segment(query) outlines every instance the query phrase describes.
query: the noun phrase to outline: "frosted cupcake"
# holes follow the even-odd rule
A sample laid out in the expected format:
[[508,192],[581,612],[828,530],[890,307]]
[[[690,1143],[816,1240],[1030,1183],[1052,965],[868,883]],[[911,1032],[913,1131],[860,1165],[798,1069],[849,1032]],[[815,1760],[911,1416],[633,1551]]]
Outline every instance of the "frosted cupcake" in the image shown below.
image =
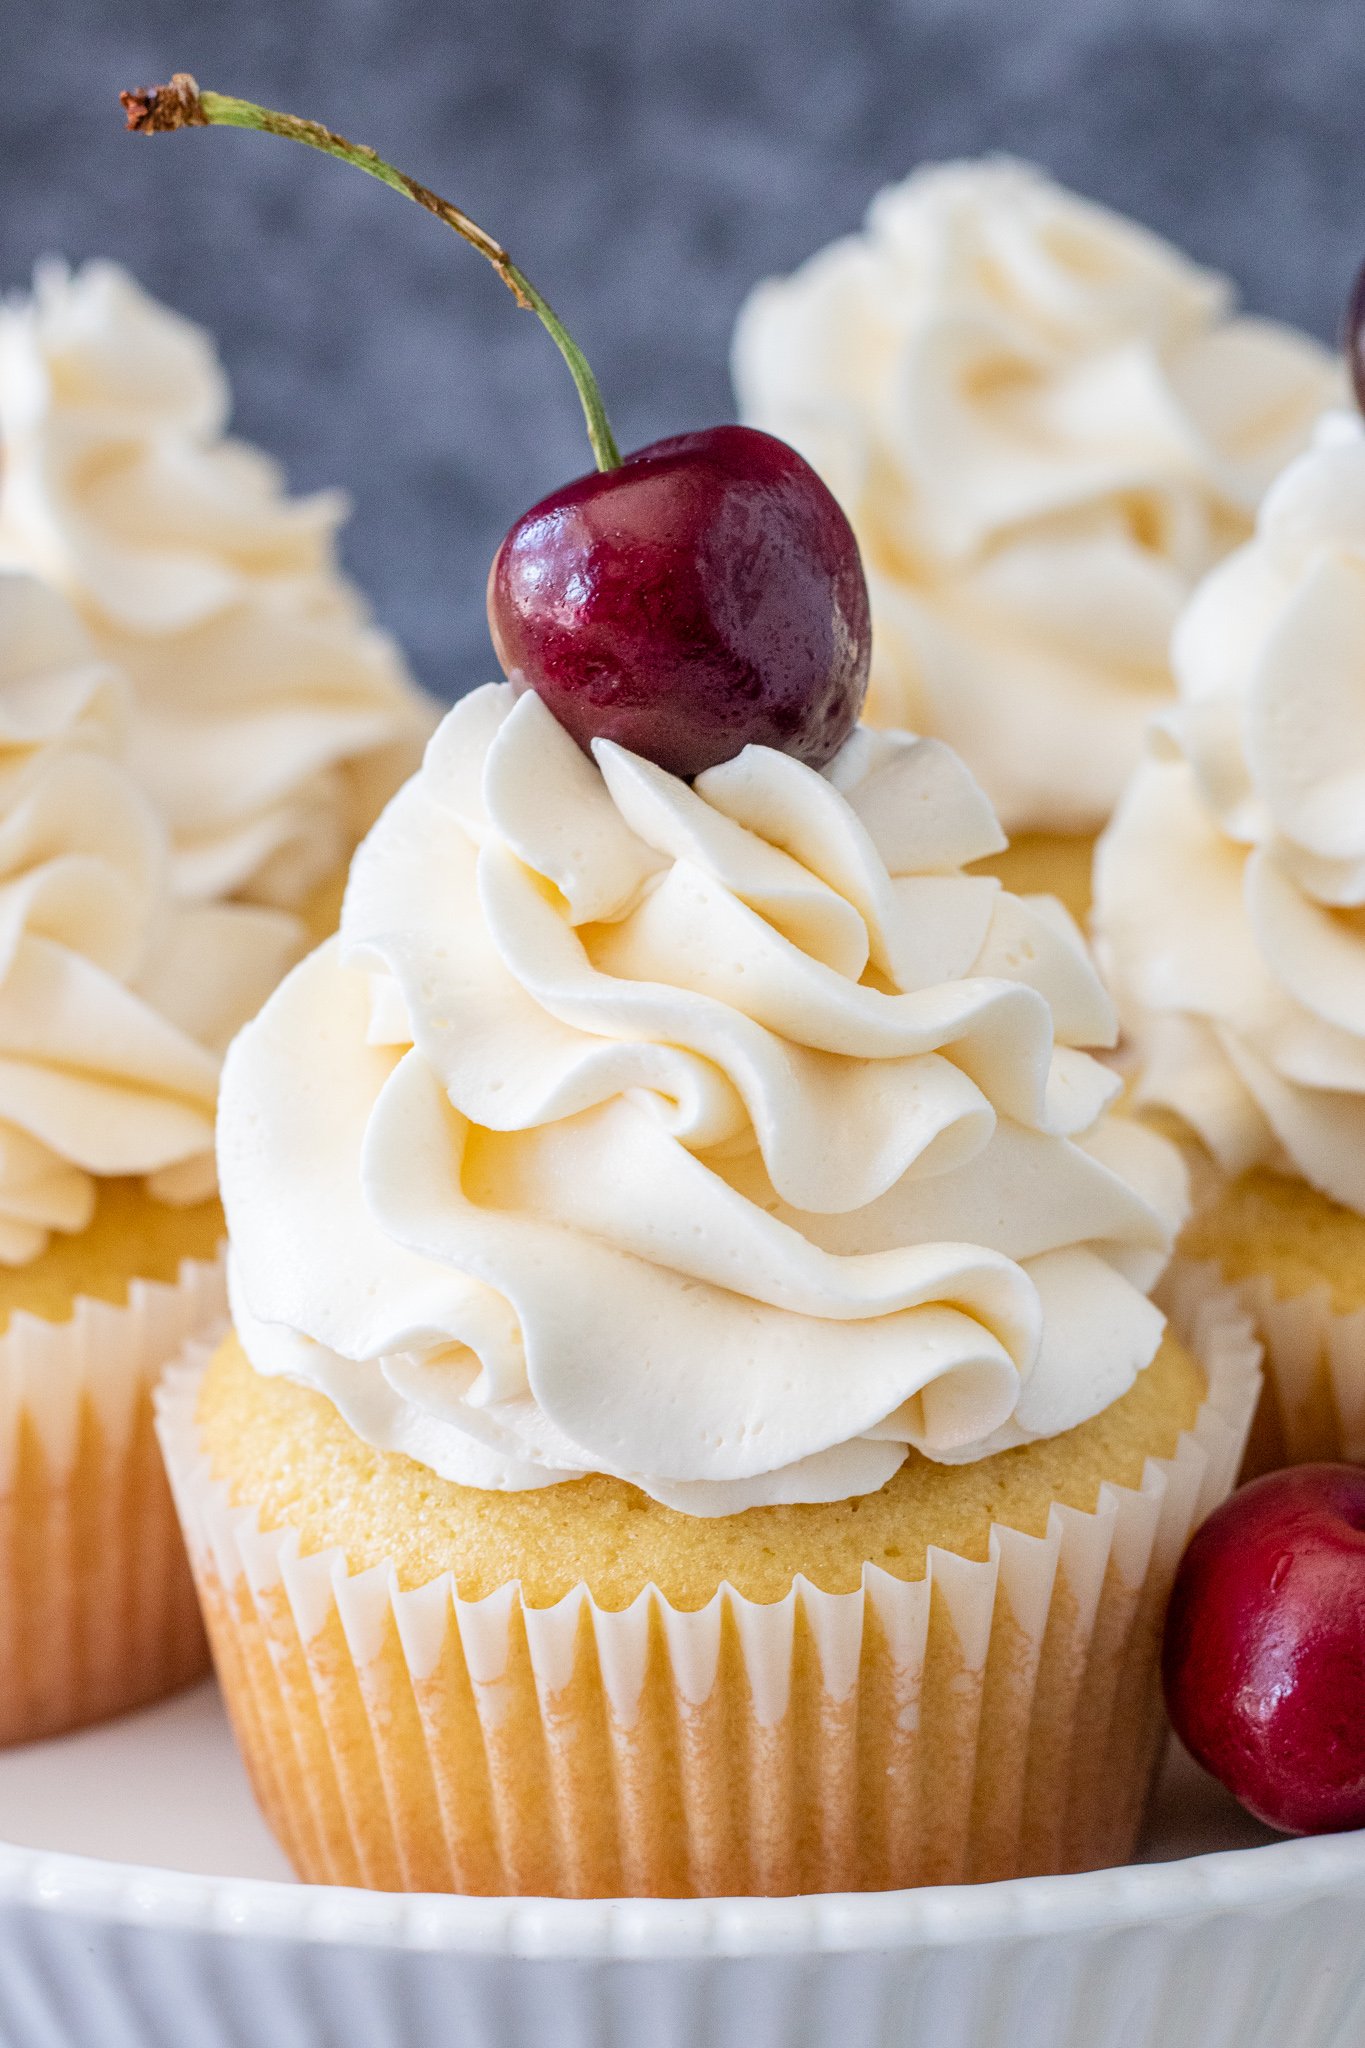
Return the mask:
[[1172,654],[1181,692],[1102,841],[1097,866],[1097,922],[1112,979],[1139,1063],[1138,1101],[1176,1119],[1202,1155],[1201,1201],[1182,1250],[1244,1286],[1267,1342],[1267,1395],[1253,1455],[1258,1463],[1365,1456],[1365,722],[1365,429],[1354,416],[1333,413],[1267,496],[1255,538],[1205,581],[1179,624]]
[[492,234],[366,147],[179,74],[121,95],[134,132],[244,128],[306,144],[371,172],[472,244],[552,336],[576,385],[596,466],[523,512],[498,547],[486,590],[492,641],[508,676],[452,712],[355,857],[339,933],[296,969],[235,1043],[225,1067],[218,1146],[232,1244],[233,1334],[216,1353],[189,1351],[161,1387],[160,1432],[232,1716],[264,1809],[306,1879],[397,1888],[582,1895],[786,1892],[1076,1869],[1129,1853],[1160,1736],[1156,1652],[1166,1588],[1193,1521],[1230,1485],[1260,1383],[1255,1345],[1236,1306],[1185,1287],[1166,1318],[1151,1298],[1185,1202],[1179,1152],[1109,1106],[1118,1083],[1083,1047],[1113,1039],[1111,1006],[1064,910],[963,871],[1004,844],[980,786],[942,743],[860,727],[870,652],[867,587],[852,530],[826,486],[790,445],[740,425],[702,427],[621,456],[596,378],[560,317]]
[[304,1878],[384,1887],[562,1894],[784,1892],[976,1879],[1095,1865],[1130,1854],[1161,1732],[1155,1653],[1169,1578],[1194,1520],[1231,1484],[1258,1387],[1254,1350],[1236,1313],[1187,1289],[1166,1318],[1150,1299],[1185,1202],[1176,1149],[1108,1108],[1117,1083],[1083,1048],[1113,1038],[1110,1004],[1065,913],[963,869],[1002,845],[981,790],[942,743],[857,728],[824,773],[758,745],[686,782],[614,743],[581,752],[537,697],[491,686],[458,705],[355,859],[340,934],[294,972],[233,1046],[224,1076],[219,1155],[232,1241],[233,1339],[169,1377],[161,1431],[228,1700],[262,1805]]
[[1055,889],[1081,915],[1088,899],[1091,846],[1138,757],[1147,719],[1169,701],[1168,643],[1176,614],[1197,580],[1248,534],[1261,494],[1341,384],[1330,357],[1303,335],[1231,312],[1231,288],[1141,227],[1070,194],[1027,165],[996,159],[923,168],[873,201],[864,232],[831,245],[788,279],[760,284],[739,317],[732,367],[743,416],[796,444],[835,490],[856,529],[867,568],[876,631],[868,719],[948,738],[986,788],[1013,843],[1000,871],[1014,887]]
[[29,578],[0,574],[0,1743],[55,1732],[154,1698],[204,1668],[205,1645],[151,1426],[150,1384],[188,1336],[222,1319],[224,1300],[213,1152],[214,1107],[222,1048],[302,949],[302,927],[280,912],[234,907],[179,908],[171,897],[164,830],[120,758],[128,711],[127,690],[61,600]]
[[190,902],[240,897],[302,911],[319,933],[333,929],[345,867],[355,845],[397,784],[414,768],[434,717],[392,642],[374,627],[335,563],[335,536],[346,506],[337,492],[291,500],[271,459],[224,434],[231,394],[210,337],[145,294],[117,266],[95,261],[73,274],[57,263],[39,267],[31,300],[11,302],[0,315],[0,559],[40,575],[75,604],[99,652],[122,668],[134,688],[128,760],[170,827],[175,892]]

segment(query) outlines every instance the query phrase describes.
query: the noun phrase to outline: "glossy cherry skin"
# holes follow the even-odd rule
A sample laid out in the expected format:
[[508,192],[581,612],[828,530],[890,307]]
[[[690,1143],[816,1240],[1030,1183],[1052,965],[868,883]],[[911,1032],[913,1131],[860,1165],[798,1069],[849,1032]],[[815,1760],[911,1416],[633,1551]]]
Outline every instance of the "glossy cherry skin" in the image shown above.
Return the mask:
[[1343,346],[1357,408],[1365,414],[1365,263],[1356,276],[1343,325]]
[[629,455],[618,469],[585,475],[552,494],[517,520],[500,546],[488,580],[488,614],[496,653],[514,688],[533,688],[582,747],[603,736],[685,778],[732,757],[752,742],[780,749],[818,769],[830,761],[854,728],[866,689],[871,644],[867,591],[856,541],[841,508],[814,470],[786,443],[751,428],[727,425],[665,439]]
[[1256,1816],[1284,1832],[1306,1834],[1365,1827],[1365,1468],[1321,1463],[1266,1475],[1235,1494],[1197,1531],[1180,1566],[1167,1619],[1163,1669],[1167,1703],[1175,1728],[1193,1755]]

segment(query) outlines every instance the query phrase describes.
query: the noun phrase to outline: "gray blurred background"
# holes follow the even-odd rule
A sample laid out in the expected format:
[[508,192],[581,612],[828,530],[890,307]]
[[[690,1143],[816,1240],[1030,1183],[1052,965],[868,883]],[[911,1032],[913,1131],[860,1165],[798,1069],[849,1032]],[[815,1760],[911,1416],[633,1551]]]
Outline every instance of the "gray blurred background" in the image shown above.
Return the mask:
[[732,413],[725,361],[732,318],[748,284],[856,224],[873,190],[921,159],[1002,149],[1040,160],[1068,183],[1137,215],[1237,279],[1249,304],[1330,336],[1365,237],[1365,19],[1360,0],[1058,0],[1032,11],[1013,0],[274,0],[0,0],[0,283],[23,285],[39,253],[111,254],[218,335],[237,392],[237,427],[281,456],[296,488],[341,482],[355,499],[347,561],[429,685],[450,696],[496,672],[482,615],[485,567],[506,526],[525,505],[591,464],[574,393],[551,343],[481,261],[427,216],[355,173],[280,142],[224,131],[147,141],[123,135],[115,91],[190,68],[202,83],[319,118],[380,150],[461,204],[501,239],[574,329],[596,367],[624,447]]

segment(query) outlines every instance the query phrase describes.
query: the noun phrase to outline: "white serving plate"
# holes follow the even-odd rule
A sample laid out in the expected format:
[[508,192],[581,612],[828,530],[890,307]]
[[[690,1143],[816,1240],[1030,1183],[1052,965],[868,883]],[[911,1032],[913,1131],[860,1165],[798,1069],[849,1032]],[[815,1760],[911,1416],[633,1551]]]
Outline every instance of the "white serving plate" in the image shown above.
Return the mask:
[[975,1887],[784,1900],[580,1902],[402,1897],[295,1885],[255,1809],[214,1689],[210,1685],[105,1729],[0,1755],[0,2048],[921,2048],[1359,2048],[1365,2037],[1365,1834],[1284,1843],[1258,1828],[1184,1758],[1168,1768],[1142,1861],[1121,1871]]

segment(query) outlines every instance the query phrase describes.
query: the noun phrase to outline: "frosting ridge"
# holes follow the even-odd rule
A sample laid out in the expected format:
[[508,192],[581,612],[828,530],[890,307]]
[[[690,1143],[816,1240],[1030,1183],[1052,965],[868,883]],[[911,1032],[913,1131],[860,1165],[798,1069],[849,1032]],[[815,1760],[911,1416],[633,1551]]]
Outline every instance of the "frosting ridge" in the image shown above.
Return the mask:
[[734,341],[733,375],[744,418],[793,442],[819,470],[847,511],[863,551],[875,626],[868,718],[945,736],[981,778],[1007,829],[1097,830],[1139,754],[1146,720],[1169,699],[1168,640],[1178,610],[1199,576],[1248,535],[1261,493],[1341,386],[1328,352],[1288,328],[1233,313],[1229,286],[1135,223],[1067,192],[1033,167],[1000,158],[923,167],[873,200],[863,232],[830,245],[788,278],[761,283],[742,310]]
[[196,1201],[214,1192],[213,1114],[222,1049],[300,950],[302,928],[282,913],[242,906],[181,906],[170,896],[168,852],[161,822],[121,759],[128,711],[127,684],[96,652],[64,601],[32,579],[0,572],[0,1263],[24,1265],[43,1251],[52,1231],[79,1231],[90,1219],[98,1176],[146,1176],[154,1193],[169,1201]]
[[259,450],[225,436],[231,394],[211,339],[201,330],[150,298],[116,265],[93,261],[74,274],[55,262],[39,266],[32,296],[0,308],[0,559],[52,583],[76,606],[100,653],[119,665],[132,683],[127,759],[170,825],[176,891],[196,901],[236,895],[298,908],[316,884],[337,871],[395,786],[415,766],[433,717],[392,642],[374,627],[335,563],[335,535],[347,507],[335,491],[292,500],[276,465]]
[[1297,1174],[1334,1199],[1365,1213],[1365,426],[1352,415],[1330,414],[1322,421],[1312,447],[1288,467],[1266,496],[1255,537],[1206,579],[1180,621],[1172,652],[1180,689],[1099,848],[1096,919],[1114,986],[1142,1063],[1141,1094],[1181,1115],[1230,1174],[1258,1165]]
[[293,973],[228,1055],[220,1121],[220,1165],[233,1245],[234,1315],[253,1364],[321,1387],[362,1435],[470,1486],[521,1488],[609,1472],[690,1513],[718,1514],[769,1501],[834,1499],[879,1488],[913,1445],[940,1460],[966,1459],[1072,1425],[1115,1399],[1155,1353],[1162,1320],[1148,1299],[1184,1198],[1172,1149],[1104,1113],[1119,1084],[1082,1047],[1113,1038],[1114,1016],[1073,924],[1049,899],[1019,900],[961,867],[1002,843],[989,803],[943,743],[859,729],[824,775],[758,746],[687,784],[607,742],[584,756],[536,697],[491,685],[458,703],[356,856],[339,935]]

